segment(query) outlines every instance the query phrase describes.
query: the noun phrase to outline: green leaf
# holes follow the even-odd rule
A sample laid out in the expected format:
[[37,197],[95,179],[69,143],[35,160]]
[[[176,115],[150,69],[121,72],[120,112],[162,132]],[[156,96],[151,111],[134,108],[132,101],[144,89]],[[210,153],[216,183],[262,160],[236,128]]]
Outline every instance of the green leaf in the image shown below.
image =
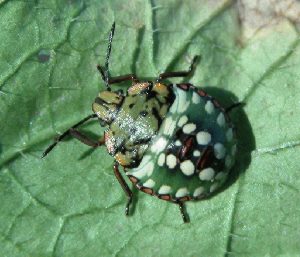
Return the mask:
[[[269,17],[249,0],[236,3],[230,0],[200,1],[78,1],[50,1],[0,1],[0,223],[0,255],[5,257],[24,256],[184,256],[299,256],[300,190],[299,134],[300,106],[300,47],[299,32],[292,11],[285,6],[280,16]],[[238,128],[239,150],[235,174],[225,190],[208,200],[188,203],[187,208],[192,223],[183,224],[178,207],[135,190],[136,198],[132,216],[125,218],[124,211],[126,198],[112,171],[113,160],[103,148],[92,151],[74,139],[60,144],[44,159],[39,159],[43,151],[56,135],[91,113],[91,104],[98,93],[104,86],[95,67],[104,62],[108,33],[113,20],[117,21],[110,66],[113,76],[134,72],[140,77],[155,77],[163,70],[186,70],[193,55],[200,54],[202,59],[194,75],[189,81],[199,87],[209,86],[208,92],[219,97],[222,103],[240,101],[246,104],[243,110],[233,111],[232,117]],[[83,128],[100,137],[104,131],[97,122]]]

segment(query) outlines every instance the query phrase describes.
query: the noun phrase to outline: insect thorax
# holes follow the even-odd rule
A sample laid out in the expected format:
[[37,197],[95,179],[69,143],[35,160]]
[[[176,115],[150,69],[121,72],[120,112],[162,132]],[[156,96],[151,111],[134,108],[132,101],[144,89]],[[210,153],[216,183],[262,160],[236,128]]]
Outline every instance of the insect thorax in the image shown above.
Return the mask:
[[148,147],[149,143],[159,130],[161,123],[174,99],[172,88],[160,83],[144,82],[142,83],[135,83],[128,89],[127,94],[124,98],[114,118],[110,124],[108,129],[105,133],[105,142],[109,153],[114,156],[117,161],[123,166],[132,168],[137,166],[142,158],[144,153]]

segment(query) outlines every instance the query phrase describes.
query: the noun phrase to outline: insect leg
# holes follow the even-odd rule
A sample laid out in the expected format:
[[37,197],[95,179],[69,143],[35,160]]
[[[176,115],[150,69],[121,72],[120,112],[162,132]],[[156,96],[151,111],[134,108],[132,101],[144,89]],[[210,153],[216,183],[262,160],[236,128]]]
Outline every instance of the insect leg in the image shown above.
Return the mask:
[[113,22],[109,36],[108,41],[109,41],[106,55],[106,59],[105,63],[104,68],[99,65],[97,65],[97,68],[101,75],[103,81],[104,81],[108,91],[109,89],[110,91],[110,84],[119,83],[124,81],[131,80],[135,82],[137,82],[136,76],[133,74],[124,75],[111,78],[109,74],[109,62],[112,46],[112,42],[114,34],[115,28],[115,22]]
[[104,144],[104,138],[103,136],[100,140],[96,141],[90,138],[84,134],[73,128],[71,128],[69,132],[71,136],[72,136],[84,144],[85,144],[91,147],[95,148],[100,146]]
[[[123,75],[115,77],[111,77],[108,79],[108,83],[109,85],[112,84],[118,83],[130,80],[134,82],[138,82],[138,80],[135,74],[125,74],[127,75]],[[98,64],[97,68],[100,73],[102,77],[103,80],[105,75],[103,68],[99,65]]]
[[183,202],[179,201],[177,203],[179,207],[184,223],[189,223],[189,218],[185,211],[185,207]]
[[236,103],[235,103],[225,109],[225,111],[227,114],[233,110],[234,109],[240,106],[244,106],[246,104],[242,102],[238,102]]
[[[74,131],[74,129],[91,119],[96,118],[97,118],[97,115],[95,114],[91,114],[74,125],[63,133],[58,137],[56,138],[54,143],[53,143],[48,147],[47,148],[42,155],[42,159],[43,158],[56,146],[58,142],[62,141],[66,136],[70,135],[72,130]],[[83,142],[83,141],[78,138],[76,139],[78,139]],[[76,132],[73,133],[76,134]]]
[[195,65],[197,61],[200,57],[195,55],[190,66],[188,70],[186,71],[168,72],[161,73],[158,78],[158,81],[168,78],[175,77],[185,77],[191,75],[193,73],[195,69]]
[[127,195],[128,199],[125,210],[125,215],[127,215],[127,217],[129,213],[129,209],[131,202],[132,204],[132,199],[133,195],[132,192],[124,179],[121,174],[118,167],[119,167],[119,164],[115,162],[114,167],[114,173],[117,179],[125,193]]

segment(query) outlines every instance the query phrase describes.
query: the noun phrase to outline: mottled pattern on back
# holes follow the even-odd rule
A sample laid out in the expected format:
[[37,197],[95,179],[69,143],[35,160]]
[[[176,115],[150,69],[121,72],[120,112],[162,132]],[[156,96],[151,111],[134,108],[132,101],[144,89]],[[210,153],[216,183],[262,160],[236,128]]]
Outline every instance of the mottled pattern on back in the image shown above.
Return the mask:
[[173,91],[175,95],[175,99],[168,112],[157,135],[145,153],[141,163],[138,167],[131,170],[126,173],[139,189],[147,193],[156,195],[161,198],[167,200],[186,200],[202,198],[209,195],[221,186],[225,181],[229,171],[233,166],[236,149],[236,142],[234,130],[230,121],[224,110],[213,98],[209,96],[203,91],[199,90],[188,84],[184,85],[173,85]]
[[152,138],[156,135],[169,108],[173,101],[173,92],[166,86],[160,83],[145,82],[141,83],[136,83],[128,89],[127,95],[124,100],[119,110],[109,128],[105,133],[105,140],[108,150],[123,167],[136,167],[139,163]]

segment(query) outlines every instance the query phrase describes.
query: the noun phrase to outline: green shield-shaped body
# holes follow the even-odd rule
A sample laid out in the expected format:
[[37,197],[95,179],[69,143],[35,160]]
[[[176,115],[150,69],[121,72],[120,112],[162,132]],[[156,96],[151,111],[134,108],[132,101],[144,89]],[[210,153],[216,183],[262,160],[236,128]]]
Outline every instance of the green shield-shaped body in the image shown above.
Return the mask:
[[208,196],[224,184],[233,165],[236,151],[236,138],[234,129],[225,110],[221,107],[217,101],[203,91],[196,88],[189,84],[179,84],[175,85],[171,85],[175,98],[164,119],[157,134],[150,143],[138,167],[131,169],[126,172],[132,182],[141,190],[149,194],[155,195],[164,200],[179,201],[198,199]]

